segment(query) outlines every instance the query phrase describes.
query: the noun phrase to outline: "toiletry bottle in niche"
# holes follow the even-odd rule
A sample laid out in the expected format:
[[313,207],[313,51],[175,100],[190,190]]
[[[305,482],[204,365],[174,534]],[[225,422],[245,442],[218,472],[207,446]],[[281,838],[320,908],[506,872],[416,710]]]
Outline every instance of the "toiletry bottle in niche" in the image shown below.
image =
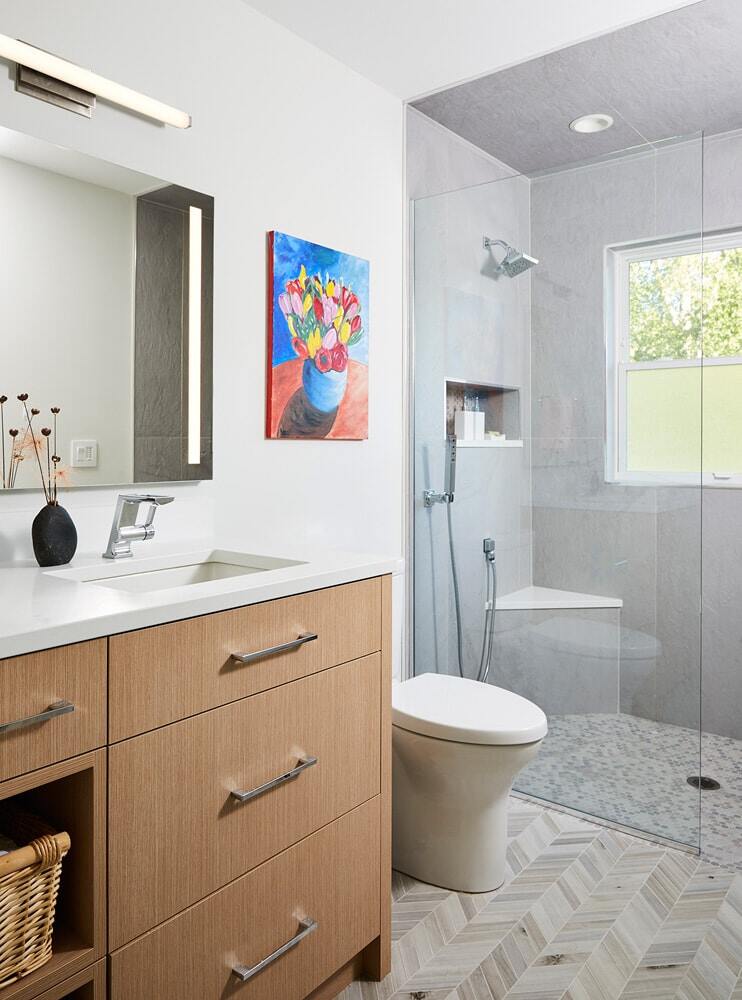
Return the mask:
[[474,439],[475,435],[475,395],[469,390],[465,390],[463,398],[463,409],[456,411],[454,423],[455,427],[455,433],[458,440],[463,441],[470,441]]
[[474,413],[467,408],[455,410],[454,419],[454,429],[457,440],[462,441],[472,440],[473,436],[473,421]]
[[474,440],[484,440],[485,436],[485,414],[482,410],[480,404],[480,398],[478,392],[473,395],[472,430],[472,435]]

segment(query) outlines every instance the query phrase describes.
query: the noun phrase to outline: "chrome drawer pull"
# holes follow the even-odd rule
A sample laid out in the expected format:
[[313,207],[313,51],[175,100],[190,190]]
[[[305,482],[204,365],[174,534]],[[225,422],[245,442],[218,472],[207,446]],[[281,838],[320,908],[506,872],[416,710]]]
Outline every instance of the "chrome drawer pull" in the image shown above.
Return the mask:
[[36,724],[45,722],[59,716],[70,713],[75,711],[75,706],[70,702],[61,700],[51,703],[46,710],[38,714],[11,722],[7,723],[0,723],[0,734],[31,726]]
[[281,775],[251,790],[247,791],[235,790],[231,791],[231,796],[240,802],[244,802],[253,799],[278,786],[295,779],[304,771],[318,763],[318,758],[313,756],[307,756],[300,759],[297,766]]
[[265,958],[253,966],[238,965],[233,967],[232,972],[240,981],[244,982],[254,977],[298,944],[306,937],[317,929],[318,925],[316,921],[308,917],[300,921],[300,929],[297,934]]
[[260,659],[293,650],[308,642],[316,640],[319,635],[312,633],[305,633],[300,635],[294,640],[258,651],[249,653],[235,653],[231,654],[232,658],[244,664],[250,663]]

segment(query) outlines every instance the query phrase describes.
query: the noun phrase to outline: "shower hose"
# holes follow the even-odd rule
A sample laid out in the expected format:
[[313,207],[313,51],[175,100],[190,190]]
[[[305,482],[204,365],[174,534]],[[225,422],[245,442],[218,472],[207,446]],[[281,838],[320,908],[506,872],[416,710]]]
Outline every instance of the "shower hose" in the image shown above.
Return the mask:
[[[489,675],[492,657],[494,633],[496,592],[496,568],[494,550],[485,553],[487,577],[485,617],[482,646],[476,680],[486,683]],[[449,501],[446,505],[449,547],[454,599],[457,635],[457,656],[458,670],[461,677],[465,677],[463,665],[463,636],[460,595],[454,543],[451,510],[452,505]]]

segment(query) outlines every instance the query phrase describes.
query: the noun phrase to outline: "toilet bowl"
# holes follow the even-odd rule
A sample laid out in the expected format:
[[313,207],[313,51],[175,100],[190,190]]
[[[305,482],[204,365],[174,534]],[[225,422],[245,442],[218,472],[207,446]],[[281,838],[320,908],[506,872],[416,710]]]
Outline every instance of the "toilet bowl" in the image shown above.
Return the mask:
[[458,891],[481,892],[498,888],[504,882],[508,798],[515,775],[534,758],[547,731],[547,718],[537,705],[505,689],[459,677],[428,673],[394,685],[392,698],[393,746],[393,867],[423,882]]

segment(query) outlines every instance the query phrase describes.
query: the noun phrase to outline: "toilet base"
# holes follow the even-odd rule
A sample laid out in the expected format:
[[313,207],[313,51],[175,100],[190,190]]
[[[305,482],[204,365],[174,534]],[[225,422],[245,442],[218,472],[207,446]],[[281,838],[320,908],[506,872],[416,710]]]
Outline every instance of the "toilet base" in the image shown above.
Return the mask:
[[504,883],[506,865],[508,798],[515,775],[537,754],[541,741],[515,746],[496,746],[457,743],[419,735],[393,725],[393,864],[395,868],[423,882],[456,891],[475,893],[492,891]]

